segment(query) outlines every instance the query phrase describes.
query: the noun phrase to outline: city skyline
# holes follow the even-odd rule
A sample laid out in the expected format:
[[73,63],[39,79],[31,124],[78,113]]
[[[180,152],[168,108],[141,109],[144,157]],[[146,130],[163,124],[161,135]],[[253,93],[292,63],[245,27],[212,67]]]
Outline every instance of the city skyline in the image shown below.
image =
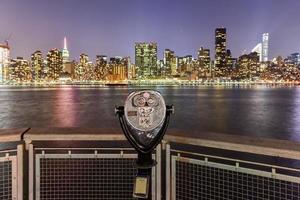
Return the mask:
[[[281,55],[286,56],[295,52],[299,52],[300,46],[300,40],[296,40],[300,32],[291,19],[300,17],[295,5],[300,3],[296,1],[275,2],[267,1],[262,2],[256,1],[247,2],[232,0],[226,3],[219,1],[190,1],[186,2],[176,1],[168,1],[150,2],[129,0],[125,2],[90,1],[86,3],[77,1],[62,1],[40,2],[32,0],[24,2],[25,1],[2,1],[0,8],[0,17],[5,20],[0,21],[1,30],[0,35],[0,43],[3,43],[5,39],[12,35],[9,41],[11,48],[11,57],[21,56],[28,59],[33,52],[38,49],[44,54],[53,48],[62,48],[63,44],[62,37],[67,36],[70,55],[70,59],[77,59],[81,53],[86,53],[93,61],[97,54],[111,56],[129,56],[134,59],[134,42],[158,42],[158,58],[162,59],[164,49],[171,49],[178,55],[192,55],[197,58],[197,51],[201,46],[211,50],[211,55],[214,55],[214,28],[223,26],[227,28],[227,48],[231,50],[233,57],[237,57],[245,51],[249,53],[254,46],[260,41],[262,32],[270,32],[269,59]],[[228,15],[228,11],[235,11],[233,15]],[[289,12],[279,12],[288,8]],[[50,15],[54,9],[56,15]]]

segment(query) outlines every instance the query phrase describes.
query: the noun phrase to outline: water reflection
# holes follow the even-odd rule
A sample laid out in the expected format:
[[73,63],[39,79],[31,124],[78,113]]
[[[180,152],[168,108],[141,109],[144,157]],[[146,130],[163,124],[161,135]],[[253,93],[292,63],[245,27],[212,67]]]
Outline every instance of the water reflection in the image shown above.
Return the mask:
[[[183,134],[189,135],[196,134],[200,134],[205,131],[227,133],[241,135],[251,135],[274,138],[300,140],[300,88],[277,88],[255,87],[232,88],[226,87],[150,87],[160,91],[165,98],[167,103],[175,105],[175,112],[170,123],[170,128],[181,129]],[[109,88],[65,88],[35,89],[16,89],[0,88],[0,128],[29,127],[51,127],[55,126],[64,127],[96,127],[100,128],[115,127],[119,127],[118,121],[114,115],[114,109],[115,105],[122,105],[130,92],[136,89],[143,89],[145,88],[123,87],[113,87]]]
[[74,88],[70,88],[68,89],[63,89],[57,90],[55,99],[57,99],[52,103],[54,104],[53,109],[54,113],[54,118],[56,118],[57,122],[56,126],[61,127],[72,127],[76,126],[77,122],[76,119],[77,115],[78,105],[75,101],[76,90]]
[[293,133],[291,139],[294,140],[300,141],[300,88],[298,88],[295,90],[295,94],[293,100],[293,107],[292,124],[292,131]]

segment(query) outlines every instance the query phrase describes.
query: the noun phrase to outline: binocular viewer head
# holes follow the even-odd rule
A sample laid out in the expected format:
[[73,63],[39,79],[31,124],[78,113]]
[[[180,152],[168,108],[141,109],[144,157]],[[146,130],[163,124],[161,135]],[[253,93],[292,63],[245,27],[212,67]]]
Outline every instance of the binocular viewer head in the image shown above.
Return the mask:
[[125,102],[124,107],[118,107],[116,112],[119,116],[121,126],[125,135],[129,141],[135,148],[139,152],[147,153],[154,149],[156,145],[160,142],[166,130],[168,123],[169,118],[169,114],[173,111],[173,106],[166,106],[164,99],[161,94],[157,91],[149,90],[144,90],[140,91],[132,92],[127,98]]

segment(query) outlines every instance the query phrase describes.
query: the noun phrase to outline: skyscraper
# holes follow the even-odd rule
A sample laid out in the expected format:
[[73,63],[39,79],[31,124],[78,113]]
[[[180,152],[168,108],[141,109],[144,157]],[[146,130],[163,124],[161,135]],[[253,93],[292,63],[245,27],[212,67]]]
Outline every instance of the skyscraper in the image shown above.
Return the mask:
[[201,67],[205,68],[209,68],[210,66],[210,49],[204,49],[202,46],[198,51],[198,60]]
[[32,77],[33,81],[41,81],[41,80],[43,77],[43,71],[44,65],[41,51],[38,50],[34,52],[31,56],[32,73]]
[[223,76],[224,69],[226,68],[226,28],[222,28],[217,28],[215,31],[215,68],[216,76]]
[[[162,70],[162,75],[164,76],[168,76],[172,75],[172,70],[174,75],[175,70],[174,67],[176,64],[176,58],[174,52],[169,49],[165,49],[164,52],[164,56],[163,63],[164,61],[164,66]],[[173,67],[173,71],[172,69]]]
[[48,67],[47,78],[50,80],[58,80],[59,77],[63,70],[63,65],[62,52],[57,49],[52,49],[48,52],[47,57],[47,69]]
[[81,81],[87,80],[87,76],[89,71],[89,59],[88,55],[87,55],[83,53],[80,55],[79,62],[75,68],[75,74],[76,80]]
[[96,62],[94,68],[94,76],[97,81],[104,80],[105,80],[106,77],[108,73],[107,59],[108,59],[106,55],[96,55]]
[[8,43],[4,44],[0,44],[0,83],[4,82],[4,81],[8,80],[8,67],[9,63],[10,49],[8,45]]
[[148,43],[142,42],[144,43],[135,43],[135,64],[138,69],[138,78],[155,76],[157,75],[157,49],[157,44],[153,42],[149,43]]
[[17,57],[16,59],[12,59],[10,63],[9,70],[9,80],[13,82],[19,83],[26,82],[30,82],[32,79],[32,72],[31,67],[28,60],[23,59],[23,57]]
[[262,61],[264,62],[268,61],[268,54],[269,38],[269,33],[263,33],[262,38]]
[[62,52],[63,63],[65,63],[69,62],[69,52],[67,48],[67,41],[65,36],[64,38],[64,46]]

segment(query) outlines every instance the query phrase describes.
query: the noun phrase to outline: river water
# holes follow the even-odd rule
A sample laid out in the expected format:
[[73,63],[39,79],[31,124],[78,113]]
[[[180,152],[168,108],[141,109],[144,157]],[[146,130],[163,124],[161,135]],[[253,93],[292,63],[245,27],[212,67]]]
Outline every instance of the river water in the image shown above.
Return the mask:
[[[170,124],[170,128],[180,129],[184,135],[200,134],[205,131],[221,133],[265,137],[300,141],[300,87],[268,87],[264,86],[240,87],[224,87],[218,86],[204,87],[178,87],[154,87],[150,88],[160,91],[165,98],[167,104],[173,104],[175,107],[175,115],[173,115]],[[123,105],[128,93],[134,90],[143,88],[123,87],[77,87],[66,86],[54,88],[16,88],[0,87],[0,128],[39,127],[89,127],[96,128],[119,127],[117,119],[114,115],[114,109],[115,105]]]

